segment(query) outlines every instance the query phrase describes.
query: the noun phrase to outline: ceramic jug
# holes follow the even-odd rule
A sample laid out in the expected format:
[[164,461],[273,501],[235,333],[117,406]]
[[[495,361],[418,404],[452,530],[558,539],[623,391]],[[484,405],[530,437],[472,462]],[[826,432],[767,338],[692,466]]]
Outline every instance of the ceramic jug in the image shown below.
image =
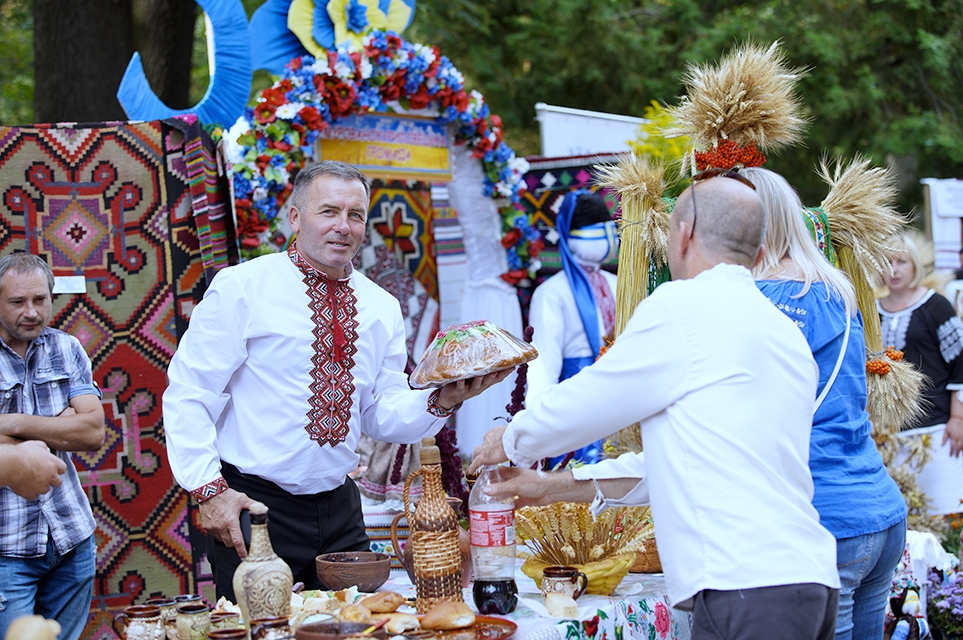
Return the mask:
[[250,632],[250,621],[259,618],[286,616],[289,612],[293,581],[291,569],[274,551],[268,532],[268,509],[263,503],[255,502],[250,509],[251,531],[251,541],[247,556],[240,564],[234,573],[233,584],[237,603],[241,610],[241,616]]

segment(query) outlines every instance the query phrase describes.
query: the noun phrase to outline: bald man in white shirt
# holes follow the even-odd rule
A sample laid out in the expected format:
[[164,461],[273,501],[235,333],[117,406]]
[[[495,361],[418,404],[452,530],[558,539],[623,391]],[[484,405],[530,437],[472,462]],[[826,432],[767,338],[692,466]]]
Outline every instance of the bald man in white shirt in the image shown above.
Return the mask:
[[[680,196],[670,223],[669,264],[674,281],[662,285],[637,307],[623,334],[599,361],[536,399],[507,426],[492,430],[475,452],[471,467],[511,460],[524,469],[538,459],[577,447],[639,421],[645,446],[645,457],[633,454],[598,464],[599,469],[617,467],[617,473],[593,473],[589,465],[582,477],[600,477],[599,490],[623,503],[650,499],[669,600],[677,608],[693,611],[693,640],[833,639],[839,587],[834,538],[822,525],[812,504],[813,484],[808,467],[809,442],[818,371],[803,335],[757,290],[750,269],[762,258],[765,216],[755,191],[735,180],[719,177],[695,184]],[[544,478],[524,470],[491,490],[499,494],[516,494],[536,504],[558,498],[544,489],[553,479],[567,497],[588,500],[597,495],[595,485],[568,472]]]

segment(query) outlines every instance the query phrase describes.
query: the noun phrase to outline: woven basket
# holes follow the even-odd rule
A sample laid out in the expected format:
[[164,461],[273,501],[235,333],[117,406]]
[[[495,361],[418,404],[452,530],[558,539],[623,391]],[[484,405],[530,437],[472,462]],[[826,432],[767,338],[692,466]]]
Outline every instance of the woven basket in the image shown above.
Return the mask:
[[[587,593],[599,595],[611,595],[627,574],[635,559],[635,555],[631,553],[625,553],[602,560],[587,563],[583,565],[577,564],[571,565],[587,576],[588,582]],[[533,579],[540,589],[544,567],[553,566],[530,556],[523,564],[521,568],[523,573]]]
[[646,541],[644,549],[636,552],[635,557],[635,561],[629,571],[632,573],[662,573],[662,568],[654,536],[651,540]]

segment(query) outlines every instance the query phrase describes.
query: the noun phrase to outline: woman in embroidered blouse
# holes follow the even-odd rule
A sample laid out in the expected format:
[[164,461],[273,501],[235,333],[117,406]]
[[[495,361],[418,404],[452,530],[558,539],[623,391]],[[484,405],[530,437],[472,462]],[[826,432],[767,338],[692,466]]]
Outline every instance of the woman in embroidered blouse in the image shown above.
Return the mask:
[[739,172],[753,182],[769,216],[765,243],[766,255],[754,271],[759,289],[800,328],[811,348],[819,369],[818,396],[823,397],[813,416],[809,464],[814,483],[813,504],[820,515],[820,522],[837,538],[837,565],[842,583],[836,629],[836,640],[882,638],[885,608],[892,577],[905,545],[906,507],[897,485],[889,476],[871,437],[871,426],[867,412],[863,325],[856,307],[854,288],[845,274],[831,265],[813,241],[803,219],[804,209],[794,189],[779,175],[763,168],[747,168]]
[[[891,242],[894,252],[891,256],[892,274],[884,278],[890,294],[876,302],[880,315],[883,343],[904,352],[904,359],[916,365],[930,380],[923,393],[930,409],[920,424],[901,433],[902,448],[907,449],[916,438],[929,434],[934,449],[933,458],[918,472],[917,483],[931,501],[931,513],[935,515],[961,512],[960,501],[963,496],[963,465],[958,458],[963,448],[963,403],[958,395],[963,387],[963,326],[951,303],[941,295],[922,285],[924,271],[918,246],[910,234],[902,234]],[[900,462],[906,459],[905,450],[896,459]]]

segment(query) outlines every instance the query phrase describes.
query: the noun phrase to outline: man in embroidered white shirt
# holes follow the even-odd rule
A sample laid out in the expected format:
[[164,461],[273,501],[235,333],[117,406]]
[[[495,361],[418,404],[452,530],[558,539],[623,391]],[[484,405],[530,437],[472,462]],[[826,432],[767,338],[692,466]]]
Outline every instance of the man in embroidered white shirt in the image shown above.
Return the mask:
[[198,306],[168,370],[170,384],[163,398],[168,454],[175,479],[198,500],[202,526],[208,531],[208,549],[218,594],[235,601],[232,584],[234,570],[246,553],[240,524],[241,512],[257,500],[270,506],[269,531],[276,551],[291,567],[295,580],[320,589],[313,560],[320,553],[368,549],[358,490],[347,474],[358,466],[357,444],[362,433],[387,442],[410,443],[437,432],[460,403],[507,377],[509,371],[451,384],[434,391],[413,391],[407,385],[404,325],[398,301],[351,267],[364,237],[370,193],[369,181],[356,169],[344,163],[325,161],[306,166],[295,178],[289,221],[298,238],[286,253],[263,256],[219,272]]
[[[618,468],[619,473],[593,473],[591,464],[582,476],[567,471],[555,484],[567,498],[590,499],[597,492],[588,478],[596,477],[609,505],[650,500],[669,600],[675,607],[693,611],[693,640],[751,639],[828,640],[834,637],[839,584],[834,538],[821,524],[812,503],[813,483],[808,467],[809,440],[818,373],[808,345],[793,323],[759,292],[749,270],[762,258],[765,217],[756,193],[736,180],[717,176],[683,192],[671,217],[668,258],[673,281],[662,285],[638,306],[625,330],[599,361],[540,396],[507,427],[493,429],[474,453],[472,468],[510,459],[524,469],[537,459],[577,447],[640,421],[646,456],[629,454],[596,466]],[[554,474],[545,479],[525,470],[513,475],[492,493],[521,495],[531,502],[544,503],[556,497],[544,489]]]

